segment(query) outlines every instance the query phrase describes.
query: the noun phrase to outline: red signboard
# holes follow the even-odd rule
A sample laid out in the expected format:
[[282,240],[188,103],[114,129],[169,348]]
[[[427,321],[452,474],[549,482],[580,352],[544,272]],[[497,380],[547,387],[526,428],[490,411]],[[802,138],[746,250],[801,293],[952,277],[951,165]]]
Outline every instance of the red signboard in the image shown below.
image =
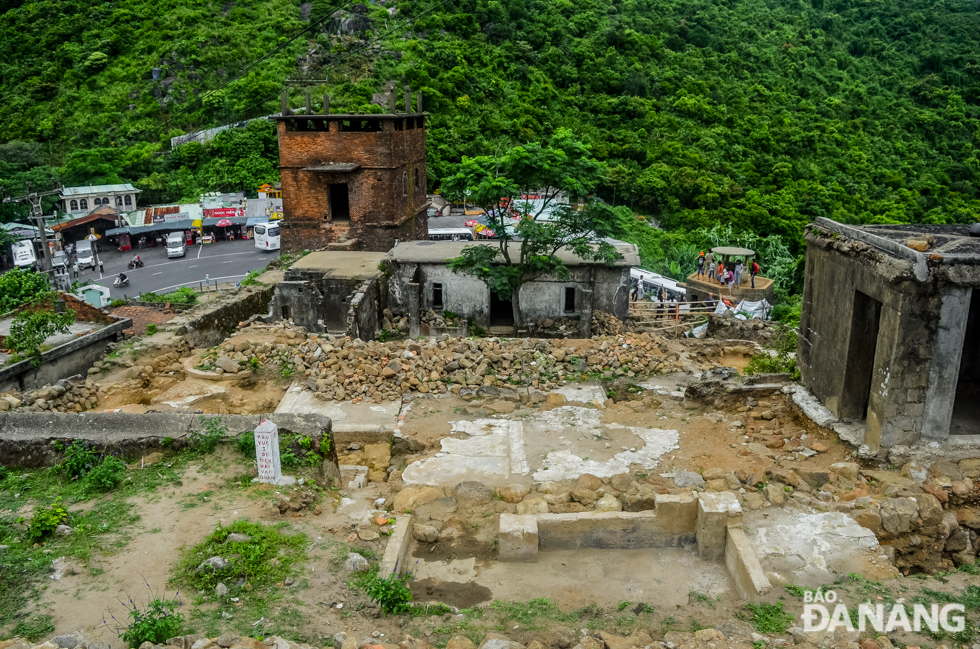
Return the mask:
[[213,209],[204,209],[204,218],[232,218],[238,216],[244,216],[244,208],[217,208]]

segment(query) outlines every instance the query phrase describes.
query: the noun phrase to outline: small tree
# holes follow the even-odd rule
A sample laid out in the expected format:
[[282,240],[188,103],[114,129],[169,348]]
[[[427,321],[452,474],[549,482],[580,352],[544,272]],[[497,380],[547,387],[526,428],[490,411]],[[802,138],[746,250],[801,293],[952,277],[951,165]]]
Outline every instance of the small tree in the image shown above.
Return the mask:
[[485,211],[487,224],[498,237],[496,245],[467,245],[459,257],[447,260],[447,265],[453,272],[469,274],[481,280],[502,300],[512,300],[515,324],[522,325],[519,295],[522,283],[550,273],[562,281],[569,277],[569,270],[557,253],[564,248],[582,259],[609,263],[617,257],[615,249],[596,232],[595,212],[589,200],[580,208],[559,200],[589,196],[602,177],[602,165],[590,156],[588,148],[566,129],[559,129],[549,143],[536,142],[514,147],[499,157],[483,156],[463,159],[456,174],[442,181],[446,197],[477,205]]
[[39,310],[32,312],[23,312],[17,315],[11,323],[10,333],[4,340],[4,345],[20,356],[30,359],[32,367],[37,368],[41,365],[43,352],[41,346],[47,338],[57,333],[67,333],[75,318],[75,313],[69,310],[63,313]]

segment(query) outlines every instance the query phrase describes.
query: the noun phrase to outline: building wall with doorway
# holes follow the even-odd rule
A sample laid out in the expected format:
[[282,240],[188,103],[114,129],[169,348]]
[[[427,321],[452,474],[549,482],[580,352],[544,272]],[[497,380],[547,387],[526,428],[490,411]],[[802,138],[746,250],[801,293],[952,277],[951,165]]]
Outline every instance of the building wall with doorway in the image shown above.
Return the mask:
[[[485,283],[470,275],[453,273],[446,265],[446,260],[459,255],[463,248],[474,242],[422,241],[400,245],[389,253],[387,258],[392,269],[389,279],[388,306],[395,315],[409,315],[412,291],[418,291],[418,304],[421,311],[452,312],[465,319],[472,318],[474,323],[484,329],[516,325],[513,301],[503,301],[493,295]],[[562,255],[570,273],[567,279],[562,280],[554,276],[537,276],[521,285],[518,301],[521,323],[532,323],[541,319],[578,318],[588,329],[593,310],[602,310],[622,319],[627,318],[630,268],[640,262],[633,244],[618,243],[623,258],[611,266],[582,260],[569,253]],[[519,244],[511,244],[516,256]]]
[[290,114],[287,109],[285,116],[277,117],[283,201],[282,248],[284,252],[328,248],[386,252],[395,242],[425,239],[428,229],[425,151],[425,113],[358,114]]
[[947,438],[951,435],[980,435],[980,411],[973,413],[971,405],[980,395],[980,343],[980,298],[973,299],[980,284],[980,239],[970,238],[965,226],[846,226],[823,218],[808,228],[805,280],[797,362],[803,384],[841,421],[864,421],[864,443],[873,451]]

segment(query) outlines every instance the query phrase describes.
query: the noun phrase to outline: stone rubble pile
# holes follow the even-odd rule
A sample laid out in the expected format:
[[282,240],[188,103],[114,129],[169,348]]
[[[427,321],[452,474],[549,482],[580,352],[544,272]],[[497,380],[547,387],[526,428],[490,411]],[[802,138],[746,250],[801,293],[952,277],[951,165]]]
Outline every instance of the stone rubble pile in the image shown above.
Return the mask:
[[626,328],[623,322],[611,314],[601,311],[594,311],[592,315],[592,321],[591,325],[593,335],[604,336],[617,336],[625,332]]
[[79,412],[97,407],[99,395],[98,385],[89,380],[84,379],[79,375],[67,379],[63,379],[39,389],[22,392],[8,391],[0,394],[0,412],[10,410],[68,412]]
[[[758,634],[748,623],[734,619],[697,632],[668,630],[660,641],[653,639],[651,629],[637,628],[628,636],[621,636],[603,631],[558,629],[550,646],[536,639],[525,645],[499,633],[487,633],[478,646],[466,636],[455,636],[448,640],[445,649],[548,649],[553,646],[562,649],[749,649],[771,643],[778,647],[791,645],[805,649],[814,649],[818,646],[836,649],[895,649],[887,637],[882,636],[874,640],[867,638],[858,643],[860,633],[839,627],[832,632],[807,632],[798,626],[792,628],[780,638]],[[197,635],[187,635],[169,639],[163,644],[144,643],[138,649],[315,649],[312,645],[294,642],[278,636],[270,636],[262,640],[227,633],[215,638]],[[331,642],[334,649],[436,649],[425,641],[408,635],[396,643],[379,632],[342,632],[335,633]],[[0,642],[0,649],[109,649],[109,643],[87,641],[79,631],[55,637],[43,643],[34,644],[19,638]]]
[[445,338],[439,341],[370,341],[312,334],[287,323],[268,325],[253,323],[244,332],[276,329],[276,336],[290,336],[289,343],[255,345],[233,338],[222,344],[215,363],[225,358],[239,366],[242,360],[257,357],[262,364],[272,361],[287,364],[294,376],[307,376],[306,386],[325,399],[346,400],[370,398],[376,401],[397,400],[407,393],[458,393],[466,386],[508,388],[528,386],[541,390],[550,390],[568,381],[597,377],[588,373],[600,373],[604,378],[639,377],[682,369],[689,364],[670,351],[664,338],[647,334],[619,336],[595,336],[578,346],[565,346],[561,340],[483,338],[479,339]]

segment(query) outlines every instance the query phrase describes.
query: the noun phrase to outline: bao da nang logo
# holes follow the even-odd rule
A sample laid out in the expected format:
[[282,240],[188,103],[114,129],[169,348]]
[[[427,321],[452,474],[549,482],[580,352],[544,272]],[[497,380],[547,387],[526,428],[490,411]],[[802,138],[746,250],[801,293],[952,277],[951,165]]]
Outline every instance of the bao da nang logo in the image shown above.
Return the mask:
[[899,631],[919,633],[928,630],[935,633],[941,629],[950,633],[960,633],[965,627],[964,605],[960,604],[929,605],[915,604],[910,608],[904,604],[885,605],[864,603],[857,606],[857,625],[855,625],[847,606],[838,600],[836,591],[816,591],[804,592],[804,610],[802,617],[804,632],[833,631],[838,628],[863,632],[873,630],[884,634]]

